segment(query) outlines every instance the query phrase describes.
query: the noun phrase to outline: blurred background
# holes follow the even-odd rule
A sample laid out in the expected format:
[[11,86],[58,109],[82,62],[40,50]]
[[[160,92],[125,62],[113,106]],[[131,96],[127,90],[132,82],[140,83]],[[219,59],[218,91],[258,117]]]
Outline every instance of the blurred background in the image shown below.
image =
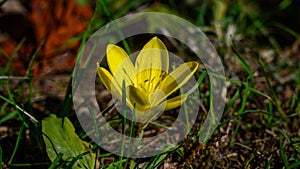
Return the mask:
[[[171,14],[184,18],[198,27],[207,35],[219,54],[223,62],[227,78],[242,82],[228,84],[228,91],[227,102],[222,123],[208,144],[197,143],[197,135],[190,134],[181,144],[179,149],[162,158],[159,168],[211,168],[244,168],[280,168],[290,166],[296,168],[300,166],[299,129],[300,99],[299,95],[300,75],[299,67],[300,63],[300,0],[294,0],[179,0],[4,0],[0,0],[0,137],[1,151],[0,155],[3,168],[47,168],[52,163],[47,156],[41,133],[41,124],[32,123],[28,117],[20,115],[15,106],[19,105],[40,121],[51,113],[70,118],[76,129],[80,134],[80,126],[77,121],[72,105],[71,90],[72,73],[78,52],[89,37],[102,26],[113,20],[131,13],[151,11]],[[109,92],[100,84],[96,89],[102,105],[107,105],[111,98]],[[106,157],[98,157],[97,164],[103,166],[108,166],[114,162],[117,157],[111,154]],[[203,103],[202,109],[209,107],[207,86],[200,86]],[[255,79],[251,85],[256,96],[252,93],[248,95],[249,69]],[[134,41],[128,41],[130,46],[134,46],[136,41],[147,42],[151,37],[140,36]],[[25,120],[30,123],[19,136],[20,127]],[[191,133],[197,133],[201,124],[199,121]],[[153,159],[144,159],[136,162],[150,161]],[[104,150],[100,150],[95,153],[101,154]],[[137,48],[141,47],[144,43],[139,43]],[[208,84],[207,78],[202,84]],[[247,110],[253,110],[250,114]]]
[[[96,19],[92,26],[92,30],[96,30],[109,21],[134,12],[153,11],[173,14],[181,17],[200,27],[206,33],[212,37],[216,46],[227,45],[230,36],[236,41],[247,41],[247,44],[251,44],[256,43],[256,51],[268,46],[272,46],[277,50],[283,49],[287,46],[293,45],[297,39],[300,28],[300,19],[296,12],[300,6],[300,2],[293,0],[267,0],[263,1],[237,0],[226,0],[222,1],[214,0],[189,0],[185,1],[169,0],[160,0],[156,1],[142,0],[116,0],[106,0],[105,2],[110,16],[102,9],[97,10]],[[71,70],[74,64],[74,60],[79,43],[95,10],[95,1],[81,0],[60,1],[38,0],[5,0],[1,2],[0,15],[0,46],[2,50],[0,54],[0,64],[5,67],[11,61],[10,68],[15,72],[14,75],[24,75],[27,69],[28,64],[32,58],[33,54],[39,49],[33,68],[33,74],[41,75],[52,70],[54,63],[60,62],[60,64],[56,64],[55,69],[60,71]]]

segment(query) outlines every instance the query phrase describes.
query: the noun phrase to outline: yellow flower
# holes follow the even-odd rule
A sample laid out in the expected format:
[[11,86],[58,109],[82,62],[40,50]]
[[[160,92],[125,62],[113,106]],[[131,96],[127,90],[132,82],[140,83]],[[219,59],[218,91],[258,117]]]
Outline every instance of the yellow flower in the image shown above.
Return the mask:
[[198,62],[188,62],[180,65],[170,73],[168,73],[169,67],[169,56],[166,47],[162,41],[156,37],[153,37],[142,49],[137,57],[134,66],[130,58],[123,49],[115,45],[109,44],[106,52],[107,60],[110,72],[98,64],[98,74],[101,81],[114,97],[121,101],[122,99],[122,83],[125,82],[126,88],[126,103],[132,110],[135,106],[135,120],[139,122],[145,122],[156,117],[161,112],[175,108],[181,105],[187,98],[187,94],[182,94],[178,96],[168,99],[169,96],[185,84],[194,74],[198,67]]

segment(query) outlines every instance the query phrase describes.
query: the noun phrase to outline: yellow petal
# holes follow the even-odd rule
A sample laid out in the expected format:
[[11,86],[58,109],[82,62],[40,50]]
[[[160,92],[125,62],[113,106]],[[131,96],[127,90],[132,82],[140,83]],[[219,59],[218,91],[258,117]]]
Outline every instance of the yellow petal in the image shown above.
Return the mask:
[[125,51],[121,48],[115,45],[109,44],[107,47],[107,59],[108,65],[112,74],[117,81],[120,86],[122,85],[123,80],[125,80],[126,84],[132,84],[131,77],[132,79],[135,74],[135,69],[129,57]]
[[175,108],[179,106],[185,102],[188,96],[187,94],[183,94],[179,96],[177,96],[166,101],[166,106],[165,110],[170,110]]
[[[136,67],[138,72],[145,71],[143,70],[149,69],[150,71],[148,75],[147,74],[147,78],[152,79],[153,77],[157,77],[161,76],[161,72],[154,70],[160,70],[163,72],[168,72],[169,66],[169,57],[168,52],[166,47],[162,41],[156,37],[154,37],[146,44],[140,52],[136,60],[135,67]],[[139,84],[142,81],[144,77],[143,76],[139,76],[138,81]]]
[[127,91],[127,96],[129,99],[131,105],[136,105],[136,109],[139,111],[145,111],[151,107],[151,105],[149,101],[148,94],[138,88],[135,87],[131,85],[130,84],[127,88],[126,93]]
[[[166,74],[159,69],[155,69],[153,68],[151,69],[146,69],[138,73],[137,74],[133,79],[134,85],[135,86],[148,92],[149,93],[155,89],[162,80],[164,77],[165,75]],[[155,75],[160,75],[158,76],[153,76]]]
[[153,107],[157,106],[162,102],[164,101],[160,99],[165,98],[165,93],[161,90],[155,89],[157,90],[152,91],[149,95],[149,100],[151,104]]
[[[158,90],[159,89],[161,90],[167,95],[164,97],[167,97],[178,89],[186,83],[193,75],[197,69],[198,67],[198,63],[196,62],[188,62],[182,64],[165,77],[159,86]],[[166,98],[162,98],[162,100],[164,99]]]
[[97,63],[97,65],[98,75],[101,81],[107,89],[111,92],[113,96],[120,100],[121,100],[122,97],[121,96],[122,91],[121,88],[116,82],[113,78],[111,74],[105,69],[99,66],[99,63]]

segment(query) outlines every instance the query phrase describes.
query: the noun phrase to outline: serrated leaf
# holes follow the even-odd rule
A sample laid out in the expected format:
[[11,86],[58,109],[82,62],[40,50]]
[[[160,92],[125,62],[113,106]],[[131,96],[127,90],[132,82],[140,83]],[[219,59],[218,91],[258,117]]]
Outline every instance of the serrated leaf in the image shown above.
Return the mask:
[[[44,133],[43,138],[46,145],[46,151],[51,161],[53,162],[59,153],[63,153],[63,159],[70,161],[74,158],[81,154],[89,151],[90,149],[88,143],[80,139],[76,133],[74,127],[68,118],[65,118],[63,122],[61,118],[57,118],[56,115],[51,114],[49,117],[42,120],[42,132]],[[72,168],[86,168],[93,169],[95,161],[95,154],[90,152],[82,156],[82,158],[77,160],[75,164],[74,164]]]

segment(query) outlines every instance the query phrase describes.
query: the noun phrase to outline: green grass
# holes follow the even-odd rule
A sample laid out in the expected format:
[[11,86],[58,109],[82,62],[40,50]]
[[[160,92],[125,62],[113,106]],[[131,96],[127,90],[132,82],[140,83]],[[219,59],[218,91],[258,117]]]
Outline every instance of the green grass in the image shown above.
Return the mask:
[[[91,144],[90,151],[96,154],[95,164],[102,168],[127,168],[132,169],[140,166],[145,169],[152,168],[161,168],[165,165],[180,168],[245,168],[249,167],[270,168],[300,168],[300,138],[299,127],[300,105],[300,61],[296,54],[300,51],[299,47],[295,50],[292,43],[287,45],[280,43],[270,27],[275,26],[277,31],[283,31],[299,42],[299,32],[279,22],[269,20],[273,15],[290,7],[293,2],[288,0],[283,0],[276,7],[276,11],[267,11],[265,16],[258,12],[251,12],[244,0],[225,3],[227,12],[223,14],[221,20],[214,20],[216,15],[212,1],[205,1],[200,5],[191,5],[181,2],[178,6],[168,2],[158,1],[154,4],[144,1],[132,0],[121,7],[115,6],[116,1],[112,0],[96,1],[94,14],[89,23],[86,31],[69,41],[80,41],[79,52],[83,49],[86,42],[93,32],[105,24],[132,11],[141,10],[171,11],[199,26],[209,34],[211,40],[216,47],[225,67],[226,77],[222,77],[214,74],[209,75],[226,81],[228,88],[226,99],[226,104],[221,121],[212,136],[205,138],[204,143],[199,144],[198,138],[202,130],[201,125],[206,115],[202,110],[208,110],[212,105],[212,85],[209,81],[208,73],[204,70],[197,72],[197,84],[187,91],[188,95],[198,89],[201,93],[202,100],[200,111],[196,123],[185,139],[173,148],[167,150],[163,153],[149,158],[141,159],[115,155],[105,151],[90,139],[77,121],[72,102],[72,81],[75,72],[64,72],[69,81],[64,91],[65,97],[61,100],[62,106],[58,116],[70,118],[79,137]],[[38,44],[28,64],[26,73],[23,77],[15,74],[14,58],[25,44],[25,38],[18,43],[11,57],[0,47],[0,54],[4,56],[7,61],[5,66],[0,68],[0,124],[3,129],[8,128],[12,133],[0,134],[0,163],[11,168],[71,168],[78,160],[82,160],[89,152],[83,153],[65,161],[62,153],[58,153],[56,158],[51,162],[47,156],[41,130],[41,120],[52,112],[53,108],[44,105],[48,96],[46,92],[42,93],[44,98],[41,103],[34,100],[42,94],[38,92],[41,87],[35,80],[39,78],[32,75],[33,64],[38,61],[39,53],[44,44]],[[153,122],[143,128],[117,114],[109,115],[114,107],[110,106],[102,112],[108,122],[119,131],[132,137],[137,136],[141,137],[150,131],[166,129],[174,118],[175,111],[166,112],[164,122],[158,121]],[[274,62],[269,62],[260,57],[260,53],[266,48],[275,52]],[[295,74],[290,80],[283,83],[276,79],[275,75],[283,73]],[[121,43],[129,54],[134,47],[132,40],[123,39]],[[228,45],[225,38],[229,25],[235,25],[236,31],[231,37]],[[126,91],[123,83],[123,106],[126,101]],[[98,126],[97,117],[93,116],[92,125]],[[101,130],[96,126],[95,132],[98,137]],[[37,105],[43,107],[43,112],[36,110]],[[108,101],[100,99],[102,105],[107,105]],[[81,59],[82,53],[77,53],[77,60]],[[125,107],[123,107],[123,115],[128,114]],[[189,107],[184,104],[184,111],[188,111]],[[126,150],[123,142],[122,153]],[[185,13],[188,9],[192,14]],[[137,40],[144,37],[136,36]],[[97,82],[97,87],[103,85]],[[93,112],[92,108],[88,108],[90,112]],[[101,88],[101,93],[106,89]],[[192,56],[185,54],[187,58]],[[6,2],[2,1],[0,6]],[[288,62],[297,63],[293,65]],[[145,10],[141,6],[147,7]],[[185,53],[180,49],[180,53]],[[288,88],[292,90],[290,94]],[[142,134],[138,132],[142,129]]]

